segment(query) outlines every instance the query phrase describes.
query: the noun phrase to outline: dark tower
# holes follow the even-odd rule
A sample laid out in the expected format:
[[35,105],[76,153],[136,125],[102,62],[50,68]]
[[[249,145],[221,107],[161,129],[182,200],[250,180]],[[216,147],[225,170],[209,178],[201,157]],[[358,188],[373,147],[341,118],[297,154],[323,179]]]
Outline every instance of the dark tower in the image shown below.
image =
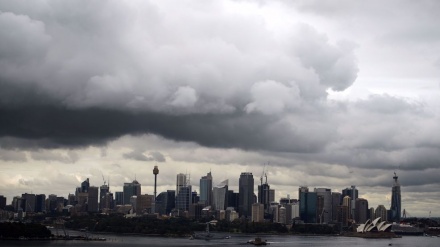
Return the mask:
[[153,199],[154,203],[156,201],[156,197],[157,191],[156,192],[157,182],[157,176],[159,173],[159,171],[158,166],[154,166],[153,173],[155,178],[154,185],[154,201]]
[[401,195],[400,184],[398,180],[398,177],[395,172],[393,177],[394,181],[392,188],[391,207],[390,209],[391,211],[391,221],[399,222],[401,218]]

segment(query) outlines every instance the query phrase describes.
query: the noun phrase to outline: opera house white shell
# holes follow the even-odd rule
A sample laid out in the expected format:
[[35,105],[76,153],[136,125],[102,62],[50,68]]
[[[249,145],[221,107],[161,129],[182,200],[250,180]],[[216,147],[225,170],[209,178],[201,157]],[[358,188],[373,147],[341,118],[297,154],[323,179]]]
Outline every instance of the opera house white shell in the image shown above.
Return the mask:
[[357,231],[358,232],[362,233],[363,232],[385,232],[390,230],[392,225],[393,224],[387,224],[386,221],[379,221],[382,219],[379,217],[372,221],[368,220],[365,223],[358,226]]

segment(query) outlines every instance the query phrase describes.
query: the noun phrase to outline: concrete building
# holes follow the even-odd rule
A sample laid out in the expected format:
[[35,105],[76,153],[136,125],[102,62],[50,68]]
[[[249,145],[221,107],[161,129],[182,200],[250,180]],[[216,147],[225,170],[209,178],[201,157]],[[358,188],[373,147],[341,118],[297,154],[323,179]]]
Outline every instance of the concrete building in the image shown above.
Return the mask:
[[94,186],[90,186],[88,189],[87,198],[88,212],[99,212],[99,206],[98,202],[99,192],[99,188]]
[[177,173],[176,180],[176,197],[179,194],[180,188],[187,185],[186,176],[185,174],[179,173],[178,175]]
[[375,218],[376,218],[380,217],[382,221],[388,221],[387,216],[387,210],[384,205],[378,205],[376,209],[375,210]]
[[333,214],[332,205],[332,194],[331,189],[327,188],[315,188],[314,190],[317,194],[317,195],[322,197],[323,199],[323,204],[321,208],[320,206],[318,213],[320,217],[322,214],[322,222],[320,223],[328,223],[332,221],[332,212]]
[[35,212],[46,212],[45,202],[46,198],[45,194],[37,194],[36,197],[35,208]]
[[342,205],[347,207],[348,213],[348,219],[352,219],[351,214],[352,209],[351,208],[351,200],[350,196],[345,196],[343,199]]
[[180,190],[176,197],[176,201],[175,204],[177,211],[178,209],[180,213],[185,211],[189,211],[189,205],[193,203],[192,196],[192,187],[191,185],[188,185],[184,186],[179,186]]
[[342,194],[338,192],[332,192],[332,220],[333,222],[337,222],[338,220],[338,206],[342,205],[341,204],[341,198]]
[[124,205],[124,196],[123,192],[115,192],[115,206],[118,205]]
[[142,195],[138,195],[136,201],[135,211],[137,215],[140,215],[146,213],[151,213],[152,208],[151,207],[152,203],[154,200],[154,195],[151,195],[146,194]]
[[35,194],[31,194],[25,193],[26,194],[22,194],[22,206],[23,212],[35,212],[36,198]]
[[279,209],[279,218],[278,222],[282,224],[288,224],[287,219],[286,208],[283,206],[282,205]]

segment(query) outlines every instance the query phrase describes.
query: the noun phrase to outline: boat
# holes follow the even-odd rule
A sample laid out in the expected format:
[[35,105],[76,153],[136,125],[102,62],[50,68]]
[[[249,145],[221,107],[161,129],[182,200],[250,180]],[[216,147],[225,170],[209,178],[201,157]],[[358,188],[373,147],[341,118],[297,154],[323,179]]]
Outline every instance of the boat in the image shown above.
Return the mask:
[[206,226],[205,233],[198,234],[194,233],[190,239],[191,240],[196,239],[200,239],[209,240],[214,238],[214,235],[210,233],[209,227],[210,223],[208,223],[210,222],[206,223]]
[[246,243],[256,245],[258,246],[261,245],[267,245],[267,241],[266,240],[262,240],[260,237],[256,237],[254,240],[250,240]]

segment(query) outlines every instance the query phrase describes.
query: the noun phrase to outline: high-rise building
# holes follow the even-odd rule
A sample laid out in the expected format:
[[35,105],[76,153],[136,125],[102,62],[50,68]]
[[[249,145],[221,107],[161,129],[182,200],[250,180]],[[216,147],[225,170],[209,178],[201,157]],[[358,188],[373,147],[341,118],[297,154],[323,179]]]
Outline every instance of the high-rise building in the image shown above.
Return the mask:
[[300,192],[300,218],[306,223],[317,223],[317,211],[318,197],[316,192]]
[[101,199],[100,204],[101,210],[109,209],[113,209],[114,207],[114,202],[113,193],[109,192],[107,192]]
[[348,212],[347,219],[352,219],[351,216],[351,197],[347,195],[347,197],[346,195],[343,199],[342,206],[348,207],[347,208]]
[[36,198],[35,194],[31,194],[25,193],[26,194],[22,194],[22,203],[24,204],[22,207],[24,212],[35,212],[35,208]]
[[37,194],[36,197],[35,208],[35,212],[44,212],[46,211],[45,202],[46,198],[45,194]]
[[227,200],[227,207],[233,207],[236,212],[238,210],[239,198],[239,193],[236,193],[232,190],[228,190],[227,195],[228,199]]
[[0,209],[4,209],[6,207],[6,203],[7,201],[5,196],[1,195],[0,196]]
[[206,176],[203,176],[200,180],[200,202],[206,206],[212,205],[212,188],[213,190],[212,181],[212,175],[210,171]]
[[90,186],[89,178],[86,179],[86,180],[81,183],[80,193],[81,192],[86,193],[86,191],[87,193]]
[[101,187],[100,185],[99,198],[99,208],[101,211],[104,207],[105,209],[104,204],[105,204],[104,201],[105,199],[104,198],[107,194],[108,192],[109,194],[109,187],[104,181],[104,183]]
[[123,190],[123,204],[130,204],[130,198],[133,196],[137,196],[141,194],[141,184],[136,180],[135,180],[131,183],[124,183]]
[[331,189],[325,188],[315,188],[314,190],[317,194],[317,195],[322,197],[323,199],[323,203],[322,207],[318,212],[321,220],[322,217],[322,222],[320,223],[327,223],[331,222],[332,218],[332,212],[333,214],[332,207],[332,196]]
[[309,192],[309,191],[308,187],[304,186],[300,186],[298,190],[298,199],[299,201],[301,197],[301,193]]
[[284,206],[281,206],[279,209],[279,220],[278,222],[282,224],[287,224],[287,220],[286,209]]
[[362,198],[357,198],[355,204],[356,204],[355,209],[355,222],[358,224],[362,224],[366,222],[368,218],[368,202],[367,200]]
[[268,213],[268,209],[270,204],[269,195],[270,186],[267,183],[267,182],[260,185],[258,185],[258,201],[259,203],[264,205],[264,210],[267,214]]
[[355,201],[358,197],[358,190],[357,190],[355,185],[352,185],[351,188],[347,188],[343,190],[342,191],[342,198],[343,198],[348,195],[351,199],[350,204],[350,219],[354,219]]
[[252,222],[263,222],[264,220],[264,205],[260,203],[255,203],[253,204],[252,205]]
[[341,193],[337,192],[332,192],[332,221],[337,222],[338,220],[338,206],[340,206],[341,200]]
[[98,212],[99,210],[98,198],[99,196],[99,188],[94,186],[90,186],[88,189],[87,204],[88,205],[87,210],[89,212]]
[[124,205],[124,196],[123,192],[115,192],[115,205]]
[[375,210],[372,206],[369,210],[368,217],[370,220],[371,221],[373,221],[375,218]]
[[394,183],[392,187],[391,204],[391,209],[390,207],[391,214],[391,218],[389,219],[390,221],[399,222],[401,218],[401,193],[400,184],[398,180],[398,177],[395,172],[393,177],[394,181]]
[[387,218],[387,210],[384,205],[378,205],[375,211],[375,216],[374,218],[380,217],[381,219],[381,221],[385,221],[389,220]]
[[240,217],[243,216],[246,218],[250,218],[251,217],[252,209],[252,205],[254,202],[254,179],[252,173],[248,172],[244,172],[240,174],[239,183],[239,211]]
[[192,187],[191,185],[188,185],[184,186],[179,186],[180,190],[176,197],[175,207],[180,211],[179,212],[189,211],[189,206],[192,202]]
[[156,212],[160,214],[158,215],[169,215],[172,209],[175,208],[175,203],[176,199],[175,192],[174,190],[168,190],[165,192],[161,192],[156,198]]
[[178,195],[180,191],[180,187],[186,186],[187,185],[186,176],[185,174],[179,173],[178,175],[177,173],[176,182],[176,196]]
[[154,199],[154,195],[150,195],[147,194],[143,195],[138,195],[136,201],[136,205],[135,210],[136,208],[136,214],[140,215],[144,213],[151,213],[151,206]]
[[[348,219],[349,213],[349,207],[344,205],[342,205],[337,207],[337,215],[338,217],[337,222],[343,223],[342,224],[343,226],[347,226],[349,221],[349,217]],[[350,203],[350,201],[347,202]],[[347,197],[349,198],[348,195]]]
[[269,189],[269,202],[275,202],[275,190],[273,189]]
[[228,196],[227,198],[228,186],[228,180],[225,180],[218,185],[214,187],[212,192],[213,198],[213,208],[216,210],[225,210],[228,204],[227,202]]

